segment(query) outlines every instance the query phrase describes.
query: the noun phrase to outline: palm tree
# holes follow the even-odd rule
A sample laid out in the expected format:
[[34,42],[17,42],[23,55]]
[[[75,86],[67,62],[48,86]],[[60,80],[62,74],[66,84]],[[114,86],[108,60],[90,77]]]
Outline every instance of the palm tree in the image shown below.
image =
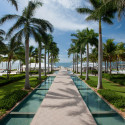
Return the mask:
[[35,68],[34,68],[36,71],[36,65],[38,62],[38,48],[35,48],[32,54],[32,55],[35,60]]
[[90,8],[77,8],[77,12],[82,13],[89,14],[89,15],[86,19],[87,21],[91,20],[98,21],[99,23],[99,36],[98,51],[98,84],[97,89],[101,89],[103,88],[102,83],[102,59],[103,55],[102,46],[102,29],[101,27],[102,21],[109,24],[113,24],[114,23],[110,20],[113,18],[114,18],[113,12],[117,12],[116,11],[115,7],[114,9],[109,9],[104,11],[100,11],[99,13],[99,10],[97,14],[96,10],[99,9],[103,4],[104,6],[104,4],[103,0],[89,0],[90,4],[91,2],[92,7]]
[[5,55],[7,55],[8,68],[7,69],[7,77],[9,80],[9,74],[11,71],[11,64],[12,58],[13,60],[16,59],[16,54],[15,53],[19,48],[21,44],[21,42],[19,45],[19,42],[15,42],[12,38],[9,43],[10,44],[5,45],[5,47],[1,52]]
[[50,72],[50,68],[49,66],[50,64],[49,65],[50,59],[49,61],[50,53],[50,49],[51,47],[50,46],[53,41],[53,38],[51,34],[50,35],[49,33],[48,38],[47,50],[48,52],[48,74]]
[[18,41],[22,41],[23,36],[25,39],[25,55],[26,71],[26,76],[25,85],[25,89],[30,89],[29,78],[29,65],[28,67],[29,63],[29,41],[31,36],[34,36],[35,37],[37,33],[41,33],[41,35],[44,31],[45,32],[49,30],[52,31],[53,29],[51,24],[47,21],[42,19],[34,18],[34,13],[36,9],[40,6],[42,6],[42,3],[40,2],[35,2],[29,1],[28,6],[24,9],[22,14],[21,16],[19,15],[5,15],[0,21],[0,23],[4,23],[5,21],[13,19],[17,19],[17,21],[10,29],[8,33],[8,37],[9,36],[11,35],[13,31],[20,29],[14,36],[14,38]]
[[24,45],[21,45],[15,53],[18,60],[19,60],[20,66],[20,72],[23,72],[23,68],[22,67],[25,63],[25,49]]
[[94,63],[96,63],[98,59],[98,52],[97,48],[93,48],[95,49],[92,49],[92,53],[88,56],[90,56],[90,61],[93,62],[93,70],[94,68]]
[[98,34],[94,32],[95,31],[91,29],[90,31],[87,27],[87,29],[80,31],[82,32],[78,31],[77,30],[77,35],[73,35],[76,36],[78,38],[78,42],[80,39],[80,43],[82,41],[81,45],[84,47],[87,46],[87,59],[86,74],[86,80],[88,80],[89,79],[88,74],[89,60],[89,43],[92,47],[93,45],[97,46],[97,43],[98,39],[97,41]]
[[75,70],[75,66],[74,68],[75,62],[75,55],[74,57],[75,51],[75,46],[72,44],[70,44],[70,48],[68,50],[68,56],[69,58],[72,53],[73,55],[73,73]]
[[51,54],[51,73],[53,70],[53,64],[58,61],[59,49],[57,46],[58,45],[54,42],[52,42],[50,46],[51,46],[50,52]]
[[114,39],[108,39],[106,42],[105,46],[106,52],[109,58],[110,66],[110,75],[111,73],[111,62],[112,62],[115,55],[116,45],[113,43]]
[[30,62],[29,60],[30,64],[30,72],[31,70],[31,59],[33,55],[34,47],[35,46],[30,46],[29,48],[29,52]]

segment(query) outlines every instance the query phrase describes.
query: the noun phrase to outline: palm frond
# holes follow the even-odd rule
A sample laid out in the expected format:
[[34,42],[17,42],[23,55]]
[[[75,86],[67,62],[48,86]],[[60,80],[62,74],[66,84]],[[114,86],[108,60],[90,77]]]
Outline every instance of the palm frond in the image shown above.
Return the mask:
[[41,26],[41,27],[43,30],[47,30],[47,29],[51,32],[53,32],[53,27],[51,23],[49,23],[49,21],[41,19],[33,18],[31,19],[31,23]]
[[8,38],[12,33],[13,31],[22,27],[25,23],[26,19],[25,18],[21,16],[18,20],[9,30],[7,34]]
[[2,24],[6,21],[13,19],[16,19],[20,17],[19,15],[13,15],[9,14],[7,15],[6,15],[0,19],[0,24]]
[[17,11],[18,9],[17,1],[15,0],[10,0],[8,1],[12,3],[12,6],[13,4],[16,8]]
[[76,9],[78,13],[85,14],[83,13],[90,14],[94,11],[88,8],[78,8]]

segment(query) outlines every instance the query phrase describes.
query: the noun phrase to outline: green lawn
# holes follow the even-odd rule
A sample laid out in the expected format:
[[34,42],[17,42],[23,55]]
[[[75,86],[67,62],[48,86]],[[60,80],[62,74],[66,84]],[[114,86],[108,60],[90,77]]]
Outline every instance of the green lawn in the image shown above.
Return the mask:
[[[25,79],[21,80],[20,80],[16,82],[12,83],[9,84],[4,86],[0,87],[0,100],[2,98],[9,93],[15,90],[22,89],[24,88]],[[31,87],[34,87],[39,84],[38,83],[37,77],[30,77],[30,83]],[[47,77],[43,76],[42,75],[42,79],[45,79]]]
[[[104,90],[105,89],[109,89],[115,91],[116,93],[125,97],[125,86],[122,86],[118,84],[110,82],[110,81],[103,79],[102,80]],[[90,76],[90,80],[94,81],[96,84],[97,86],[98,78],[97,76]]]

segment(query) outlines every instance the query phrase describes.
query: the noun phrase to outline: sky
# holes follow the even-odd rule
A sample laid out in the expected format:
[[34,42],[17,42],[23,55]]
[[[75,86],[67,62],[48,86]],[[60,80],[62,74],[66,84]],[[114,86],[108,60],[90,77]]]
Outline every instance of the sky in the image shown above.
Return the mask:
[[[68,59],[67,51],[70,47],[71,41],[71,34],[76,32],[76,30],[82,30],[88,27],[90,29],[94,29],[98,34],[98,22],[90,21],[89,22],[85,21],[85,19],[87,16],[86,14],[82,15],[76,12],[76,8],[81,7],[91,7],[91,6],[87,1],[89,0],[41,0],[41,1],[43,4],[43,6],[36,10],[35,15],[35,17],[47,20],[54,26],[54,31],[52,34],[54,37],[54,42],[56,42],[60,50],[59,56],[60,60],[60,62],[71,62],[72,60],[72,56],[69,58]],[[103,43],[104,41],[105,43],[106,39],[112,38],[116,44],[119,42],[125,42],[125,18],[123,18],[119,21],[116,14],[116,18],[112,20],[114,24],[112,25],[110,25],[103,23],[102,24]],[[28,2],[28,0],[18,0],[19,11],[16,11],[15,7],[11,5],[12,4],[7,1],[9,0],[2,0],[1,2],[0,13],[0,17],[4,16],[6,14],[21,14],[25,6],[27,6]],[[14,21],[9,21],[11,22],[6,22],[4,25],[0,26],[0,29],[3,29],[7,32],[9,28],[13,25]],[[34,39],[30,39],[30,45],[34,45],[36,47],[38,46]]]

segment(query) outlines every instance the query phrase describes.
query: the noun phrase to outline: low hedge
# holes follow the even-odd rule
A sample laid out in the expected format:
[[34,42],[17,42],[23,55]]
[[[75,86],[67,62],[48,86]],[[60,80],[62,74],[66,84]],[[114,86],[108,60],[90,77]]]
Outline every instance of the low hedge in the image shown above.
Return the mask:
[[83,80],[85,80],[85,76],[81,76],[79,77]]
[[107,79],[115,83],[117,83],[121,85],[124,85],[125,87],[125,74],[110,74],[112,75],[104,73],[103,73],[102,77]]
[[[0,80],[0,86],[3,86],[14,82],[25,78],[25,74],[18,74],[14,75],[10,75],[10,78],[8,80],[4,74],[3,79]],[[7,79],[4,79],[5,78]]]
[[97,87],[97,82],[96,82],[92,80],[86,80],[86,84],[87,83],[92,87]]
[[116,107],[119,108],[125,108],[125,97],[122,96],[117,94],[115,91],[108,89],[104,89],[102,90],[98,90],[98,94],[99,93],[108,101]]
[[[34,79],[31,83],[30,81],[30,86],[34,88],[42,82],[38,80],[38,78],[37,76],[35,81]],[[47,77],[48,76],[41,76],[41,80],[45,80]]]
[[11,109],[14,105],[28,94],[28,92],[24,90],[16,90],[8,94],[3,98],[0,100],[0,109],[4,109],[7,110]]

